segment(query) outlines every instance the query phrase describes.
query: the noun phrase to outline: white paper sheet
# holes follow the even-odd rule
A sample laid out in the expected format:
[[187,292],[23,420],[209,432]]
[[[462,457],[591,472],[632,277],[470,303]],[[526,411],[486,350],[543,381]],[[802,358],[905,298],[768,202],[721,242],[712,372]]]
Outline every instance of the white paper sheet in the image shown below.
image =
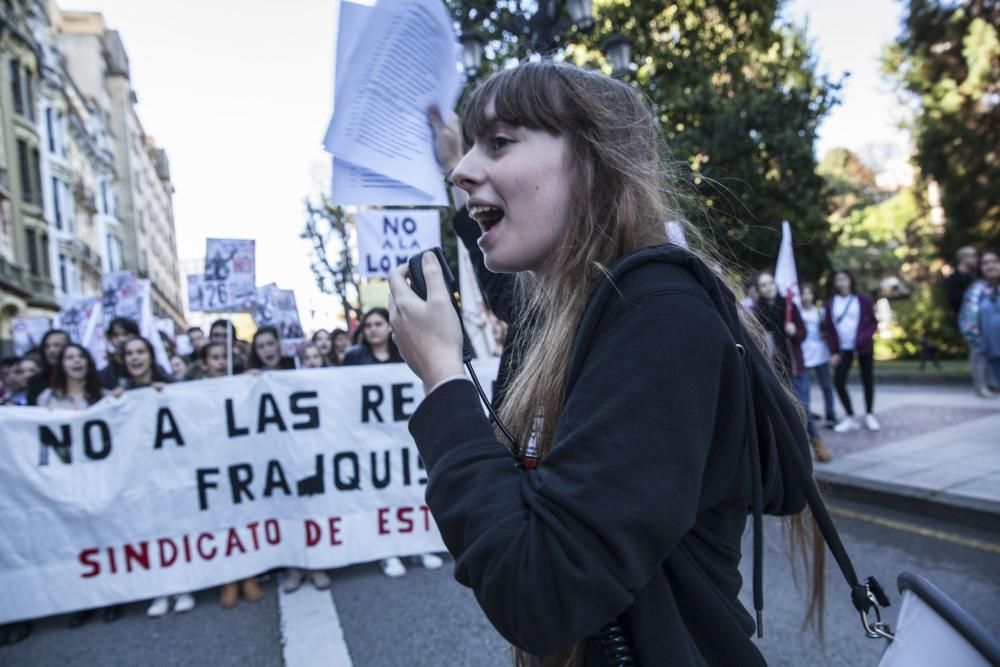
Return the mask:
[[[455,35],[451,20],[441,0],[395,0],[370,7],[342,2],[338,32],[336,98],[334,114],[324,142],[327,149],[336,156],[334,204],[405,204],[446,205],[447,195],[433,149],[433,136],[426,117],[426,108],[433,103],[444,109],[452,109],[458,93],[460,76],[456,64]],[[359,170],[368,170],[388,180],[380,180]],[[346,171],[346,182],[338,182]],[[375,202],[373,198],[393,200]],[[408,188],[419,192],[405,192]]]

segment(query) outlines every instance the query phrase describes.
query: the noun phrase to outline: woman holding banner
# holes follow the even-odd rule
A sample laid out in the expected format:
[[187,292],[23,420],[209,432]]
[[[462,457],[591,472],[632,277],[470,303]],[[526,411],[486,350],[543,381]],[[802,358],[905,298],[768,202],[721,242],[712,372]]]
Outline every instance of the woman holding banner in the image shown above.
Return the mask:
[[293,358],[282,355],[280,336],[278,329],[270,324],[257,329],[252,339],[248,365],[251,370],[266,371],[295,369],[296,364]]
[[[393,335],[405,360],[425,384],[427,395],[408,424],[428,472],[426,499],[455,562],[455,578],[472,589],[488,618],[515,647],[517,665],[598,665],[615,645],[642,665],[763,665],[765,660],[750,637],[756,624],[739,600],[741,543],[749,508],[753,511],[755,540],[761,540],[761,515],[800,513],[806,502],[780,460],[779,445],[766,431],[773,423],[802,465],[809,467],[809,444],[795,399],[768,368],[734,296],[709,266],[726,266],[688,226],[684,236],[698,254],[668,243],[664,221],[683,219],[663,187],[658,131],[648,105],[629,85],[594,72],[542,60],[499,71],[472,93],[464,113],[467,151],[457,164],[442,159],[452,181],[469,194],[468,210],[482,230],[478,242],[490,272],[516,275],[513,302],[517,337],[505,350],[510,375],[499,414],[515,442],[509,444],[485,417],[475,386],[463,376],[461,327],[433,254],[422,257],[428,300],[421,300],[408,285],[405,264],[390,275]],[[754,606],[761,617],[761,558],[754,558]],[[814,597],[822,583],[822,565],[811,571]],[[767,423],[752,430],[750,414]]]
[[55,409],[83,410],[100,400],[106,392],[101,385],[101,381],[90,353],[83,347],[72,342],[63,348],[52,372],[52,378],[49,386],[38,395],[37,406]]

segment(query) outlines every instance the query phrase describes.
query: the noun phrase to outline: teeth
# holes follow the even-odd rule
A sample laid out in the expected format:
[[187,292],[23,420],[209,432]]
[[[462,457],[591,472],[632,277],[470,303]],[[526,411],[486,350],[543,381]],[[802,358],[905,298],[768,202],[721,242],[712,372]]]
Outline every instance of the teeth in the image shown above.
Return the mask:
[[503,217],[504,213],[503,209],[494,206],[486,205],[474,205],[469,207],[469,215],[479,222],[484,225],[491,225],[497,223]]

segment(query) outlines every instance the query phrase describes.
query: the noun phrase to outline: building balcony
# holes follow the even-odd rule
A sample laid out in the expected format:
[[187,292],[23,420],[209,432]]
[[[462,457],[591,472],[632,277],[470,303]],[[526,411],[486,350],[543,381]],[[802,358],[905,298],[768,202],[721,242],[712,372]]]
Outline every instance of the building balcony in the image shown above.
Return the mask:
[[30,305],[53,310],[58,310],[58,303],[55,298],[54,285],[48,277],[34,276],[23,266],[10,262],[4,258],[0,257],[0,286],[20,297],[26,299]]

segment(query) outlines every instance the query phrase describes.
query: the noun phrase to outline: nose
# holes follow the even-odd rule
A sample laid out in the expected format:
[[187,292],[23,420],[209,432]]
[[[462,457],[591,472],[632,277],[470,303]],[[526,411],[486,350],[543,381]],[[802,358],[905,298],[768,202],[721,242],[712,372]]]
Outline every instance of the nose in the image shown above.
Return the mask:
[[485,176],[482,167],[482,161],[479,156],[480,150],[474,145],[462,158],[452,171],[451,179],[454,184],[471,194],[476,187],[483,182]]

